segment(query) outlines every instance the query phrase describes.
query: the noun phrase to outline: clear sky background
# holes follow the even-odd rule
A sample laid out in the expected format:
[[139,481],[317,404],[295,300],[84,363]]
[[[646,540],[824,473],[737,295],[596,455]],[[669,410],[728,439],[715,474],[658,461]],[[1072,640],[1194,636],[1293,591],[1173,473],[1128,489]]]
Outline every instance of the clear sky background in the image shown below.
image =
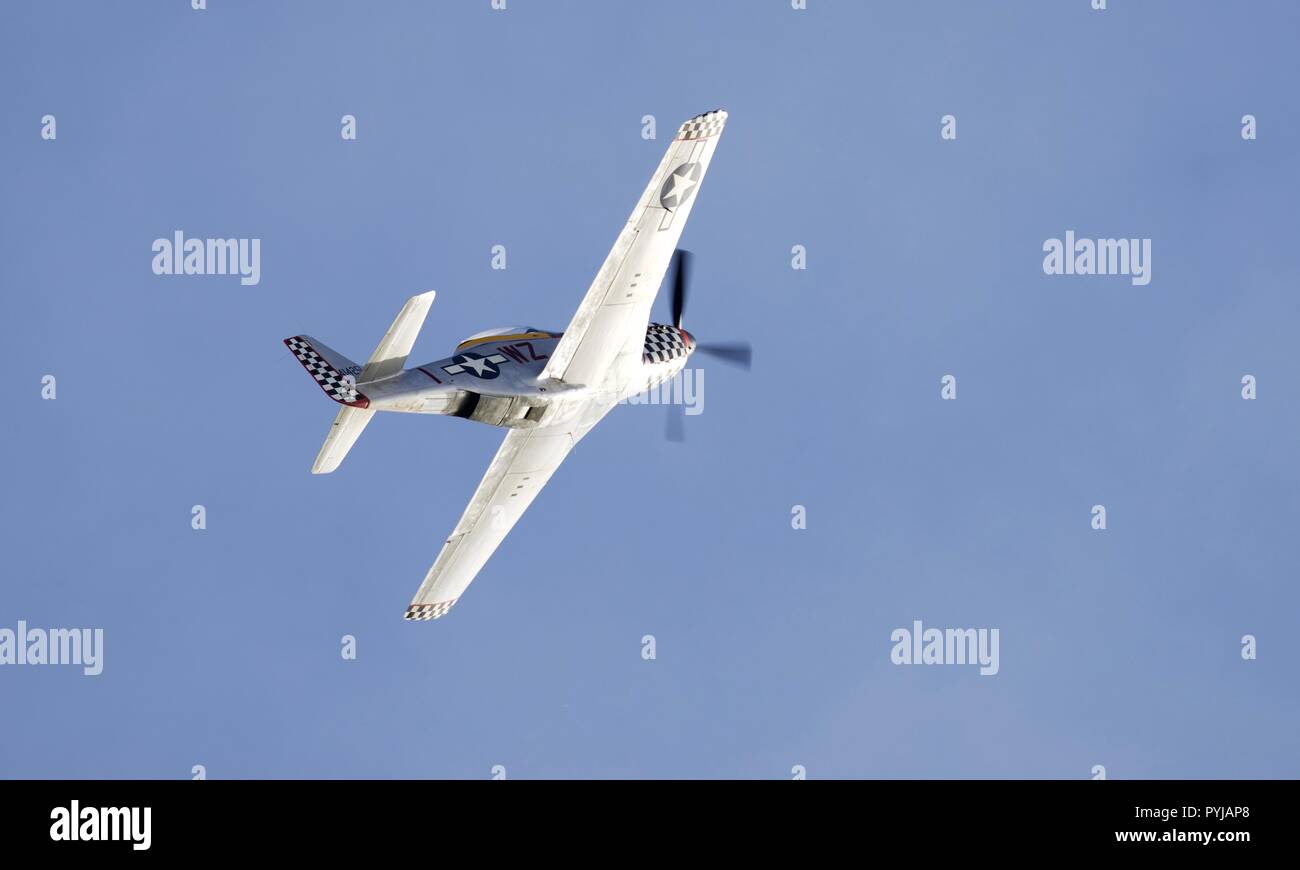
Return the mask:
[[[1300,776],[1298,259],[1296,237],[1298,8],[1294,3],[1056,2],[830,2],[580,2],[314,3],[139,3],[6,3],[0,11],[0,243],[8,399],[2,413],[0,624],[104,628],[104,674],[90,678],[74,667],[0,667],[0,776],[190,777],[369,777],[571,777],[791,777],[999,777],[1108,778]],[[664,441],[664,408],[618,408],[575,451],[447,619],[404,624],[403,611],[481,476],[503,433],[453,418],[379,415],[337,474],[308,474],[335,410],[279,341],[304,331],[363,361],[408,295],[439,291],[412,361],[437,360],[473,331],[516,323],[563,329],[681,120],[718,106],[731,117],[682,243],[698,256],[687,326],[702,340],[750,339],[757,357],[751,374],[706,364],[705,413],[686,419],[687,443]],[[151,243],[174,233],[262,239],[262,280],[153,276]],[[1082,237],[1151,237],[1154,280],[1044,276],[1042,242],[1073,229]],[[1000,629],[1000,672],[890,664],[890,632],[912,624]],[[340,139],[341,115],[357,116],[358,140]],[[508,270],[490,269],[492,245],[508,247]],[[1244,113],[1258,116],[1258,141],[1241,139]],[[957,401],[939,399],[944,374],[958,378]],[[952,113],[959,138],[940,140],[940,116]],[[1258,378],[1258,400],[1241,400],[1242,375]],[[1091,506],[1106,505],[1109,529],[1091,529]],[[208,529],[190,529],[193,504],[207,506]],[[39,137],[45,113],[57,115],[57,141]],[[42,375],[57,376],[57,400],[41,400]],[[789,268],[794,244],[807,246],[807,270]],[[1244,634],[1258,638],[1258,660],[1241,659]],[[645,114],[657,116],[658,140],[640,138]],[[807,506],[807,530],[790,528],[794,504]],[[351,634],[359,657],[343,661],[340,638]],[[655,635],[657,659],[640,657],[645,634]]]

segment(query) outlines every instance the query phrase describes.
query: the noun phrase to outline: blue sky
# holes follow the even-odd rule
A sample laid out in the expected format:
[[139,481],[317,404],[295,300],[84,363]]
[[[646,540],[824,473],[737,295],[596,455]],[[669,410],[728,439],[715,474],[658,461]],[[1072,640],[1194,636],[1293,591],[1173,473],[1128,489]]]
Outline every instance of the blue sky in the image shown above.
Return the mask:
[[[1298,145],[1294,4],[1052,3],[762,3],[487,3],[211,3],[203,13],[173,2],[6,4],[0,14],[3,300],[0,334],[13,389],[4,415],[0,624],[104,628],[104,673],[65,667],[0,667],[0,775],[36,777],[214,777],[486,777],[501,764],[511,777],[791,777],[996,777],[1109,778],[1300,776],[1296,565],[1300,563],[1295,219]],[[686,419],[687,443],[664,442],[663,408],[618,408],[581,444],[447,619],[406,625],[401,614],[496,449],[501,433],[461,419],[378,416],[337,474],[307,473],[335,411],[279,342],[303,331],[363,360],[409,294],[439,291],[412,359],[437,360],[469,333],[508,323],[563,329],[681,119],[717,106],[731,117],[682,243],[697,254],[688,328],[703,341],[748,338],[757,352],[751,374],[706,365],[705,413]],[[174,233],[262,239],[261,281],[153,275],[151,243]],[[891,632],[918,619],[928,626],[998,628],[1001,671],[891,665]],[[1042,243],[1065,234],[1152,239],[1153,281],[1044,275]],[[508,270],[489,269],[492,245],[508,247]],[[358,140],[340,139],[341,115],[357,116]],[[207,530],[190,529],[191,505],[207,506]],[[942,115],[957,116],[957,140],[939,138]],[[657,116],[659,140],[640,138],[644,114]],[[944,374],[957,377],[958,399],[939,399]],[[807,246],[807,270],[789,268],[794,244]],[[1092,505],[1107,506],[1108,529],[1091,529]],[[1239,135],[1245,113],[1258,117],[1258,140]],[[1258,400],[1241,400],[1243,375],[1257,377]],[[41,400],[43,375],[57,376],[57,400]],[[790,528],[794,504],[807,506],[808,529]],[[44,114],[57,116],[57,140],[41,140]],[[358,639],[355,662],[339,655],[344,634]],[[1258,659],[1242,660],[1244,634],[1257,637]]]

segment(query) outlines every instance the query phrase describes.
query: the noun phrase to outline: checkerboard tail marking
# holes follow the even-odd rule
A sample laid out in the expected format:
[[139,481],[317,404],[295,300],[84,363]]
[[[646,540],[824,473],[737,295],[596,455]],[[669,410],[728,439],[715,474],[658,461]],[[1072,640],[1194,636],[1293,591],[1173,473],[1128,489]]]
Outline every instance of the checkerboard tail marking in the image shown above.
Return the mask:
[[369,399],[357,390],[352,377],[344,375],[326,357],[325,353],[317,350],[306,336],[295,336],[284,340],[285,344],[331,399],[339,403],[359,408],[369,408]]

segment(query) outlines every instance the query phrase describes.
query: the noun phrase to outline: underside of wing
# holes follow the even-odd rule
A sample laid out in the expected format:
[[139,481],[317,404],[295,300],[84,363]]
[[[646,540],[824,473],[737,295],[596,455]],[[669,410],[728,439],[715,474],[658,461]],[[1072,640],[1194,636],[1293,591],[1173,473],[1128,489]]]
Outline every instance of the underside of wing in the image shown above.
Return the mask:
[[691,118],[680,128],[553,353],[542,376],[591,387],[613,386],[629,376],[639,362],[649,313],[708,168],[727,119],[727,112],[716,110]]
[[407,620],[429,620],[439,618],[450,610],[567,455],[580,435],[564,429],[531,428],[510,430],[480,483],[464,513],[430,569],[405,614]]

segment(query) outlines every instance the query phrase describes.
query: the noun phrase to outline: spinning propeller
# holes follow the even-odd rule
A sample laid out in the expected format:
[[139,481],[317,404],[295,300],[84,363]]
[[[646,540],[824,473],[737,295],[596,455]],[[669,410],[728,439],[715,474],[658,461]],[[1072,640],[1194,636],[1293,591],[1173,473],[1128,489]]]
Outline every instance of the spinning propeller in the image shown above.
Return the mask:
[[[671,303],[672,309],[672,322],[678,329],[682,328],[690,278],[693,255],[687,250],[677,249],[670,267],[673,271]],[[719,361],[748,370],[752,367],[752,348],[748,342],[697,342],[694,350]],[[681,413],[670,404],[666,435],[669,441],[683,442],[685,437]]]

